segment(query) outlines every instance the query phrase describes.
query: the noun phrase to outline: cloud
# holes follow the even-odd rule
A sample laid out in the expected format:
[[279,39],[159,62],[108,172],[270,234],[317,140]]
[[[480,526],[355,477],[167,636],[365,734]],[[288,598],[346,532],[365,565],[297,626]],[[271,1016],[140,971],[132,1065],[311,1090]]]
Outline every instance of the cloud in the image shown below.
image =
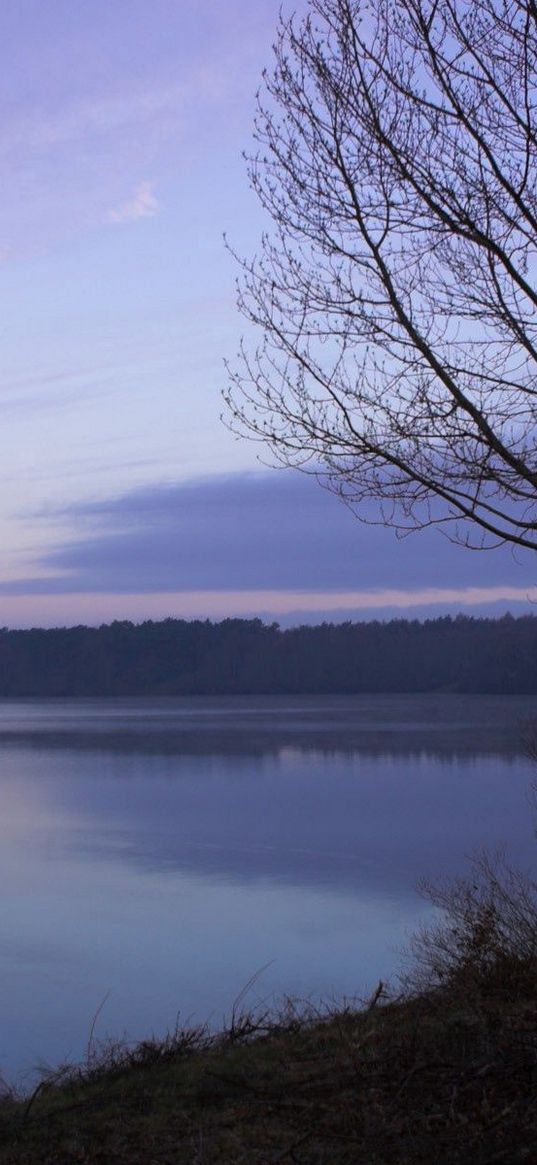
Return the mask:
[[[251,611],[254,604],[266,611],[363,608],[372,612],[388,605],[399,610],[425,603],[470,603],[522,601],[535,587],[534,556],[513,553],[506,548],[477,553],[455,546],[433,528],[398,541],[391,529],[361,524],[342,503],[309,478],[296,472],[234,474],[173,484],[148,486],[115,498],[72,506],[47,518],[66,523],[66,536],[35,562],[35,577],[0,584],[1,594],[50,594],[199,595],[199,609],[220,595],[220,610]],[[49,572],[49,577],[39,577],[40,570]]]
[[142,218],[153,217],[159,209],[159,203],[154,191],[154,182],[144,181],[137,186],[131,198],[116,208],[109,211],[108,217],[111,222],[122,223],[136,221]]

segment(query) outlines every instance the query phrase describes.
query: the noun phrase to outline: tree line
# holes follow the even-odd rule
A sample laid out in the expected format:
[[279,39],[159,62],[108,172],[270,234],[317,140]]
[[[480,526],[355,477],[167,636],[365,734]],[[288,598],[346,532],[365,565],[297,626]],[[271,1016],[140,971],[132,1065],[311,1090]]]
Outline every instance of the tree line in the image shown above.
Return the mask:
[[187,695],[196,694],[406,693],[413,692],[537,693],[537,616],[476,618],[459,615],[422,621],[401,619],[306,626],[287,629],[255,619],[226,619],[222,621],[169,619],[134,624],[123,620],[95,628],[86,626],[50,629],[0,630],[0,697]]

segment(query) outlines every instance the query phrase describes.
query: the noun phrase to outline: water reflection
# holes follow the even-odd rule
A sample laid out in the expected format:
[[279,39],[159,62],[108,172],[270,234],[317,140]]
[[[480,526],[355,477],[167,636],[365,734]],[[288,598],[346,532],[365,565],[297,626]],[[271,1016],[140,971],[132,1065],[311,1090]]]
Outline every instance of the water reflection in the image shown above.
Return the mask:
[[253,971],[270,961],[258,991],[350,995],[395,967],[398,946],[424,909],[413,888],[420,874],[458,873],[476,845],[506,842],[526,865],[533,860],[533,830],[524,793],[533,770],[521,753],[519,724],[532,714],[532,701],[471,698],[341,698],[307,700],[21,701],[0,703],[0,889],[2,907],[0,1067],[14,1072],[45,1056],[51,1061],[82,1054],[94,1012],[107,990],[112,993],[100,1020],[100,1031],[141,1037],[174,1022],[177,1011],[219,1021]]
[[471,755],[522,755],[522,728],[537,717],[537,703],[533,697],[460,696],[447,694],[401,696],[216,697],[44,700],[0,700],[0,746],[59,750],[66,749],[146,754],[263,756],[291,748],[347,755],[358,751],[363,755],[389,754],[456,758]]

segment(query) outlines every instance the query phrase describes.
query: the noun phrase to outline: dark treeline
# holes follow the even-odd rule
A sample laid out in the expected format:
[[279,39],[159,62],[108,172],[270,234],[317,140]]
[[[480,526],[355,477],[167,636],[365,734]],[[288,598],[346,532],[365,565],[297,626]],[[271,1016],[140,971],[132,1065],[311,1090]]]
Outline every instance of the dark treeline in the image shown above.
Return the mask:
[[219,622],[168,619],[141,623],[117,622],[97,628],[79,626],[67,629],[0,630],[0,696],[47,696],[389,692],[425,692],[429,691],[537,694],[537,617],[471,618],[459,615],[420,622],[403,620],[317,625],[284,630],[257,620],[229,619]]

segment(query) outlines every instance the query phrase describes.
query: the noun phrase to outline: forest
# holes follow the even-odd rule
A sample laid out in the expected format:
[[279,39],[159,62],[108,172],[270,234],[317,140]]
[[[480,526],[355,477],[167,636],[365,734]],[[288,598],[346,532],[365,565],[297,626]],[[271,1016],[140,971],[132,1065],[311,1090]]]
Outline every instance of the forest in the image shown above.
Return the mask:
[[222,621],[169,619],[137,623],[118,621],[98,627],[81,626],[54,629],[0,630],[0,697],[133,696],[335,693],[391,693],[436,692],[514,694],[537,694],[537,616],[512,617],[509,613],[500,619],[448,616],[423,621],[405,620],[330,623],[286,629],[254,619],[229,618]]

